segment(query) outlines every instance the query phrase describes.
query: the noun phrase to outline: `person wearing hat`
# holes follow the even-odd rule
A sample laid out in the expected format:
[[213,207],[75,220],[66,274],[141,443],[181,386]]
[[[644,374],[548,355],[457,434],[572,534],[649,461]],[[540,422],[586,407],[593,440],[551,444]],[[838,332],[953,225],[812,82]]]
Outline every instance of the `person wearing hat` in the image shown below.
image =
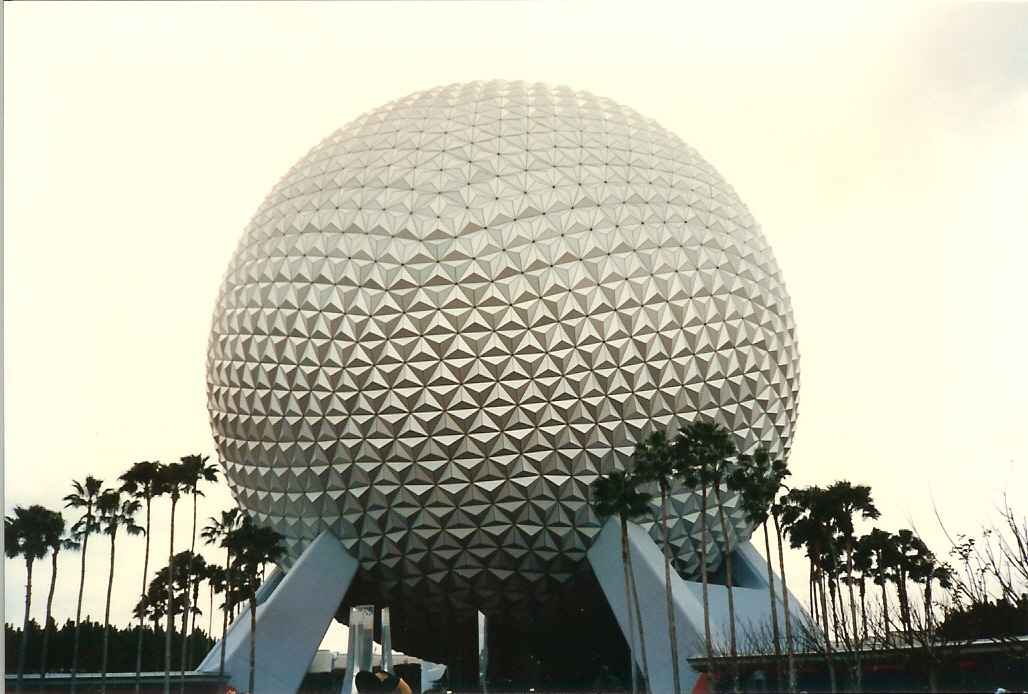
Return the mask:
[[373,693],[384,694],[412,694],[410,687],[402,678],[395,674],[376,668],[376,672],[361,671],[356,674],[354,681],[357,691],[361,694],[369,694]]

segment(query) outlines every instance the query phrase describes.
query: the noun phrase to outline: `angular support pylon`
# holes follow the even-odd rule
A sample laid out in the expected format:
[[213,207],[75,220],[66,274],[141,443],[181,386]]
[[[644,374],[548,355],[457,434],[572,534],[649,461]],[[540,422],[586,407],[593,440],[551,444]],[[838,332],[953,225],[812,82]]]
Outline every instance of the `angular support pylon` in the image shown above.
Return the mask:
[[[259,591],[256,615],[256,647],[255,692],[262,694],[290,694],[297,691],[358,568],[358,563],[329,531],[323,531],[304,551],[296,562],[287,572],[273,571]],[[246,608],[233,622],[226,635],[225,674],[229,676],[229,684],[241,691],[248,691],[251,613]],[[221,645],[219,641],[197,668],[197,672],[216,673],[220,670]]]
[[[651,692],[674,692],[672,656],[668,632],[663,555],[659,547],[644,529],[632,522],[628,524],[632,568],[639,596]],[[765,562],[748,541],[733,547],[734,599],[738,634],[742,635],[770,623],[770,603]],[[691,667],[688,660],[705,654],[703,616],[702,583],[683,579],[672,571],[671,584],[678,644],[679,675],[682,692],[692,692],[701,673]],[[626,605],[619,519],[610,518],[586,555],[625,638],[630,643],[628,606]],[[726,586],[712,583],[707,586],[712,638],[718,647],[727,645],[729,622]],[[789,601],[794,625],[800,625],[807,616],[790,590]],[[784,617],[780,577],[775,575],[775,592],[780,626]],[[642,667],[641,655],[636,654],[637,664]]]

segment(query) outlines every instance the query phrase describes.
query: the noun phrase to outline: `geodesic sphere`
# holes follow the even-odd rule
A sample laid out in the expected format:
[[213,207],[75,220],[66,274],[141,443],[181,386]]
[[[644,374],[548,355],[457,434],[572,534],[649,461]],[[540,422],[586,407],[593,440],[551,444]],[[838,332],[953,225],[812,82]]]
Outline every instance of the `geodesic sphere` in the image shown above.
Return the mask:
[[[275,186],[250,222],[230,264],[215,310],[208,360],[209,409],[218,452],[238,504],[289,538],[289,563],[323,528],[333,531],[379,585],[444,589],[474,605],[513,599],[570,575],[602,525],[589,506],[588,485],[600,474],[628,465],[635,442],[652,428],[673,428],[702,415],[733,430],[743,451],[765,442],[778,456],[788,453],[796,414],[798,359],[790,302],[769,245],[743,204],[712,167],[675,135],[626,107],[587,93],[539,84],[492,82],[451,85],[414,94],[363,115],[316,146]],[[677,488],[672,498],[670,539],[682,572],[697,572],[699,495]],[[712,567],[720,563],[721,532],[712,507],[706,540]],[[741,539],[751,532],[732,494],[725,494],[732,530]]]

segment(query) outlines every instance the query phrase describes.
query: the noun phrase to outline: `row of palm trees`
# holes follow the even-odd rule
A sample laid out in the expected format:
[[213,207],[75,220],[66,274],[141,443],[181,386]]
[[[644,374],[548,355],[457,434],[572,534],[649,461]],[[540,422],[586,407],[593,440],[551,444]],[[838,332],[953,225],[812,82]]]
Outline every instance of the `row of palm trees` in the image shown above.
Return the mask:
[[[779,688],[796,692],[796,637],[784,562],[784,541],[806,552],[810,568],[810,605],[828,669],[832,691],[837,691],[833,643],[842,643],[851,656],[852,680],[860,691],[861,653],[871,643],[866,602],[867,581],[880,586],[885,619],[885,642],[891,642],[888,585],[894,585],[899,604],[899,626],[908,645],[913,645],[914,637],[908,583],[921,584],[925,595],[925,620],[929,638],[933,629],[933,586],[947,587],[952,573],[910,529],[892,533],[877,528],[858,536],[856,522],[880,518],[869,487],[840,480],[825,488],[814,486],[790,490],[785,481],[790,474],[785,461],[774,459],[763,445],[750,454],[738,452],[731,433],[712,421],[697,420],[685,425],[672,439],[662,431],[653,432],[637,445],[629,469],[599,477],[592,485],[592,506],[600,517],[620,517],[626,603],[629,607],[629,622],[633,692],[637,691],[635,635],[641,645],[643,680],[648,680],[643,632],[628,543],[628,522],[649,513],[654,487],[660,496],[667,608],[675,694],[679,694],[678,647],[670,579],[672,559],[668,533],[668,498],[673,483],[699,490],[701,504],[698,525],[704,628],[704,647],[708,673],[717,673],[709,612],[709,581],[706,545],[708,508],[712,498],[724,543],[723,554],[729,613],[728,653],[733,692],[740,690],[737,630],[733,592],[732,560],[735,538],[728,525],[725,493],[736,492],[750,524],[763,530],[773,644]],[[773,534],[777,548],[785,638],[781,638],[771,546]]]
[[[173,463],[137,462],[119,477],[120,484],[113,488],[105,487],[103,481],[93,476],[72,483],[72,492],[64,497],[65,507],[81,513],[69,529],[62,513],[37,505],[15,508],[12,515],[5,518],[5,553],[12,558],[20,556],[26,561],[25,624],[19,649],[16,687],[21,688],[26,665],[33,584],[33,564],[50,553],[52,566],[39,667],[41,678],[48,670],[47,649],[50,632],[52,604],[57,575],[57,555],[63,550],[82,550],[71,662],[71,692],[77,691],[79,639],[89,539],[97,533],[109,536],[109,566],[105,610],[100,690],[106,693],[111,598],[115,573],[118,534],[142,535],[146,538],[140,602],[135,612],[139,621],[136,655],[136,693],[141,684],[144,618],[157,614],[165,618],[164,693],[170,694],[173,620],[177,614],[192,615],[195,632],[196,598],[201,579],[210,581],[213,593],[216,586],[226,593],[223,637],[227,628],[229,611],[234,609],[244,596],[255,607],[255,594],[263,566],[282,557],[281,535],[269,529],[259,528],[235,510],[224,512],[201,532],[205,542],[224,546],[228,554],[225,567],[210,567],[196,554],[198,497],[203,495],[201,484],[218,481],[217,469],[206,456],[188,455]],[[163,497],[170,501],[170,535],[167,566],[155,574],[163,593],[149,581],[150,535],[153,501]],[[188,552],[175,553],[176,510],[183,496],[192,496],[192,532]],[[183,688],[188,644],[184,617],[181,660]],[[145,508],[145,525],[136,525],[136,515]]]

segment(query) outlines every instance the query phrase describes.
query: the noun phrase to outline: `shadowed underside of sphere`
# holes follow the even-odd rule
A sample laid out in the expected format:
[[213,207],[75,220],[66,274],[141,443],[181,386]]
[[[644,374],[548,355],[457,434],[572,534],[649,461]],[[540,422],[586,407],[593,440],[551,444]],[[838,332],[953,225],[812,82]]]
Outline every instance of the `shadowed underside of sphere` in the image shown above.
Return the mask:
[[[778,455],[787,455],[796,415],[798,355],[789,300],[772,254],[758,227],[734,192],[694,150],[653,122],[604,98],[538,84],[493,82],[452,85],[415,94],[363,115],[315,147],[274,187],[246,230],[228,269],[215,311],[208,361],[209,409],[218,452],[239,505],[289,538],[289,564],[323,528],[334,532],[383,591],[400,590],[482,607],[528,600],[572,576],[601,525],[588,505],[588,486],[598,475],[628,465],[635,442],[653,428],[673,428],[698,417],[714,418],[734,432],[743,451],[764,442]],[[699,496],[678,488],[672,496],[670,541],[683,574],[698,573],[698,542],[706,542],[710,565],[717,567],[724,538],[712,507],[704,539],[698,533]],[[732,532],[744,539],[751,531],[732,493],[724,494]],[[655,516],[643,522],[659,538]]]

